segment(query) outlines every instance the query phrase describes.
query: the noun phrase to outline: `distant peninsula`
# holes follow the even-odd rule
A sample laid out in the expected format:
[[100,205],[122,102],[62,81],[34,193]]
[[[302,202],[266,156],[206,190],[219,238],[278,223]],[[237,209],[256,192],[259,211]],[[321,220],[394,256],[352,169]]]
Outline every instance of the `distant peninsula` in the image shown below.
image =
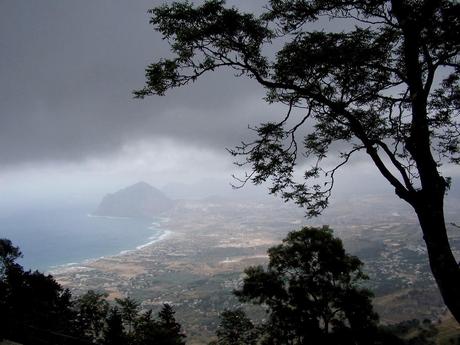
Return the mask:
[[93,215],[97,216],[118,217],[143,218],[152,218],[159,215],[164,212],[170,210],[174,205],[174,201],[170,199],[159,190],[145,182],[140,182],[118,191],[114,193],[108,194],[103,198]]

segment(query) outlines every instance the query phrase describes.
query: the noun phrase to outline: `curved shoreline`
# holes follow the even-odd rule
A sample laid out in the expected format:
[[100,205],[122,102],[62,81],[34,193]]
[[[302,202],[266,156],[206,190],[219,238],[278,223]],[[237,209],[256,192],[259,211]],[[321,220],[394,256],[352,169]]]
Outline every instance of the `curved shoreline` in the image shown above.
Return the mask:
[[172,233],[172,231],[167,229],[165,229],[158,237],[154,239],[152,237],[148,238],[152,240],[148,242],[140,245],[136,247],[136,248],[132,250],[124,251],[120,252],[118,255],[131,252],[138,250],[142,250],[142,249],[147,247],[155,243],[165,239],[171,235]]
[[170,220],[168,218],[165,218],[152,222],[149,229],[154,229],[159,231],[158,236],[153,235],[148,238],[148,242],[141,244],[137,246],[133,249],[129,249],[123,250],[117,253],[116,254],[84,259],[78,262],[73,262],[52,266],[48,268],[45,272],[49,274],[60,274],[73,271],[86,270],[90,269],[86,265],[90,264],[99,260],[113,257],[117,257],[133,253],[139,251],[167,238],[173,233],[171,230],[158,228],[156,226],[160,227],[163,224],[168,222]]

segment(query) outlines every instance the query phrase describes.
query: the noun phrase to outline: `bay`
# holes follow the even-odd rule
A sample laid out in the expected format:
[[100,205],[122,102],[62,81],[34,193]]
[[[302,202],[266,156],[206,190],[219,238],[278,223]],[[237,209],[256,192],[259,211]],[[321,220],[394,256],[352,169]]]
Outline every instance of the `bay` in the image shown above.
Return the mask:
[[105,256],[115,255],[127,250],[133,250],[160,237],[163,233],[158,224],[146,219],[116,218],[96,217],[90,215],[92,208],[86,205],[74,205],[63,207],[57,206],[37,207],[29,207],[25,209],[17,209],[6,212],[0,212],[0,238],[9,238],[15,246],[19,246],[23,256],[18,262],[26,269],[48,271],[62,265],[82,262],[89,259],[94,259]]

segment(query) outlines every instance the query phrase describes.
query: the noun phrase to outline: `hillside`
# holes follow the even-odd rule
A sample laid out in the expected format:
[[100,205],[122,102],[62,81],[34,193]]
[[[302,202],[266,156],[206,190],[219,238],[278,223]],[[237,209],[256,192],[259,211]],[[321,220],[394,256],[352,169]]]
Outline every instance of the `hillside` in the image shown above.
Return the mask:
[[104,197],[96,210],[93,214],[99,216],[121,217],[142,218],[151,218],[159,215],[171,209],[174,205],[174,201],[165,196],[161,191],[144,182],[140,182],[118,191],[114,193],[108,194]]

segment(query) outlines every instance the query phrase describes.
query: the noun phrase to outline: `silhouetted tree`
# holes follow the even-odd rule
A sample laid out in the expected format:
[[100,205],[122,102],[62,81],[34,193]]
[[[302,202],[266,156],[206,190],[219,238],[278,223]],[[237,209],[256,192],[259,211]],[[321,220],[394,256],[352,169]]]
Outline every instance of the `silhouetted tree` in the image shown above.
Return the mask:
[[[327,206],[337,169],[347,163],[353,153],[364,151],[399,197],[411,205],[417,214],[426,244],[431,268],[445,303],[458,321],[460,321],[460,269],[449,245],[442,204],[451,179],[442,175],[440,167],[444,162],[459,163],[460,55],[460,2],[451,0],[359,0],[353,1],[331,0],[270,0],[265,13],[259,16],[243,13],[234,8],[226,8],[223,0],[209,0],[197,7],[188,2],[176,2],[151,9],[151,23],[170,43],[174,56],[149,65],[146,70],[146,87],[134,93],[137,98],[153,94],[162,95],[169,89],[182,86],[219,67],[235,68],[237,75],[253,78],[267,90],[267,102],[285,104],[289,108],[282,120],[263,124],[255,130],[259,138],[250,143],[244,143],[232,153],[236,156],[243,155],[243,162],[252,165],[253,171],[240,182],[252,181],[257,184],[272,179],[271,191],[306,207],[309,215],[317,215]],[[293,177],[298,156],[305,155],[315,162],[304,174],[307,182],[298,184]],[[320,162],[327,156],[330,146],[340,147],[335,168],[323,169]],[[319,31],[313,29],[319,25],[324,28]],[[281,43],[282,49],[272,54]]]
[[17,258],[21,257],[21,253],[18,247],[14,247],[11,241],[7,239],[0,239],[0,341],[5,336],[8,329],[7,322],[10,311],[10,307],[8,304],[8,296],[11,292],[11,288],[7,282],[7,278],[8,272],[15,268],[18,269],[18,267],[11,267],[14,265]]
[[133,325],[138,315],[139,309],[140,304],[132,298],[127,297],[122,299],[118,298],[115,299],[116,303],[121,307],[121,313],[122,319],[125,323],[127,327],[128,331],[128,336],[131,336],[133,329]]
[[149,345],[153,344],[158,345],[185,345],[185,335],[182,333],[180,324],[177,323],[174,316],[174,310],[170,305],[165,304],[160,311],[158,315],[158,320],[153,319],[151,315],[151,311],[146,312],[140,316],[136,322],[134,340],[135,338],[135,345]]
[[20,255],[19,249],[13,246],[10,240],[0,239],[0,319],[1,337],[6,337],[27,344],[33,343],[33,334],[39,333],[42,343],[47,344],[53,344],[54,334],[70,334],[74,315],[71,306],[71,295],[69,291],[64,289],[55,281],[51,275],[45,275],[39,272],[24,271],[15,261]]
[[159,325],[164,333],[163,339],[161,344],[168,345],[180,345],[185,344],[185,336],[181,329],[181,325],[176,321],[175,316],[175,312],[172,307],[172,306],[168,304],[164,304],[162,308],[158,314],[159,321]]
[[258,331],[252,322],[241,309],[223,311],[220,317],[220,323],[216,332],[217,338],[216,345],[255,345],[259,336],[259,332]]
[[22,253],[20,252],[19,248],[14,246],[10,240],[6,239],[0,239],[0,279],[5,275],[8,268],[15,264],[15,262],[18,258],[22,257]]
[[76,327],[81,336],[83,336],[94,342],[100,341],[109,309],[109,305],[106,300],[107,294],[89,290],[88,292],[76,299],[75,306],[77,314],[76,321]]
[[127,345],[127,338],[124,332],[123,322],[122,317],[117,307],[115,307],[110,309],[110,311],[106,321],[106,327],[104,328],[103,343],[105,345]]
[[32,272],[24,272],[23,267],[15,262],[21,255],[20,250],[7,239],[0,239],[0,341],[4,338],[15,340],[27,345],[86,345],[90,344],[117,345],[185,345],[185,338],[180,325],[175,319],[173,308],[166,303],[160,311],[157,319],[153,319],[150,311],[139,315],[140,304],[131,298],[116,299],[116,303],[122,308],[114,307],[110,308],[106,293],[98,292],[91,290],[73,301],[69,290],[64,290],[50,275],[46,276],[38,271]]
[[152,318],[152,311],[147,311],[140,315],[136,320],[134,334],[135,332],[134,341],[134,345],[147,345],[153,343],[155,340],[157,325]]
[[370,292],[359,285],[367,277],[361,272],[362,263],[358,258],[347,254],[339,238],[334,238],[329,227],[317,228],[307,228],[289,233],[281,245],[269,249],[269,263],[266,269],[260,266],[252,267],[245,270],[245,276],[241,289],[234,291],[241,301],[259,304],[267,307],[270,318],[266,328],[269,335],[268,344],[364,344],[368,345],[376,343],[377,327],[376,328],[377,314],[373,312]]

